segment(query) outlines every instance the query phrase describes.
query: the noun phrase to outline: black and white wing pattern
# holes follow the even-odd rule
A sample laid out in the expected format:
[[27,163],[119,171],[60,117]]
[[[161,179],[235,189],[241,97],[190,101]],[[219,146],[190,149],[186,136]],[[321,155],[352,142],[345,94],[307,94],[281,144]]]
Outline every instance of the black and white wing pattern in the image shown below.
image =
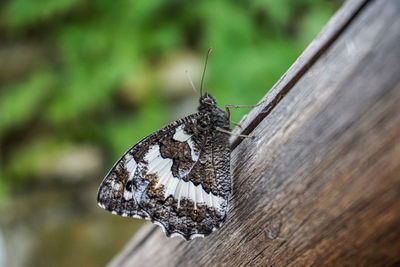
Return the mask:
[[215,101],[209,94],[205,94],[200,100],[199,112],[174,122],[155,132],[142,140],[125,153],[104,179],[98,191],[98,204],[103,208],[117,215],[148,219],[162,227],[167,236],[180,236],[188,240],[196,237],[208,235],[214,230],[220,227],[225,220],[228,208],[228,200],[231,192],[229,139],[227,134],[217,130],[218,127],[229,130],[229,121],[224,112],[216,107]]

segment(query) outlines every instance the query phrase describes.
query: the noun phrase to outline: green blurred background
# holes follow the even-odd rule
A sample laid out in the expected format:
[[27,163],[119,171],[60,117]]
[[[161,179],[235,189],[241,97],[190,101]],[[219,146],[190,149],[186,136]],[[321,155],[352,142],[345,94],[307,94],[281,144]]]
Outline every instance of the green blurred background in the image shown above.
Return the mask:
[[[259,101],[301,53],[341,4],[338,0],[315,0],[179,1],[141,0],[137,1],[9,0],[0,2],[0,262],[0,266],[102,266],[112,258],[134,234],[142,222],[138,220],[114,216],[98,208],[96,202],[96,190],[107,171],[122,154],[139,140],[165,124],[196,111],[199,96],[191,88],[185,73],[187,69],[198,88],[206,52],[210,46],[214,47],[209,62],[204,88],[216,98],[220,107],[229,104],[254,104]],[[232,118],[237,122],[249,110],[234,110]]]

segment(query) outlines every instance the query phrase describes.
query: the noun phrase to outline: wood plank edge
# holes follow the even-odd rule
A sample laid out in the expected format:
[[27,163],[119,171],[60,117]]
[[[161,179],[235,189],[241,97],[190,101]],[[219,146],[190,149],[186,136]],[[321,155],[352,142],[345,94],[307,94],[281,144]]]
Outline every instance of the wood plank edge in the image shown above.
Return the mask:
[[[306,49],[271,89],[261,101],[259,106],[255,108],[240,121],[242,128],[236,127],[233,132],[246,135],[250,135],[251,133],[257,126],[273,109],[313,65],[333,44],[348,27],[361,11],[365,9],[366,5],[374,0],[364,0],[356,3],[348,0],[338,11],[321,31],[319,36],[325,33],[328,27],[332,27],[331,25],[342,16],[344,12],[348,11],[348,5],[353,4],[350,14],[352,15],[342,21],[340,25],[336,30],[332,32],[330,36],[325,38],[323,42],[319,44],[319,47],[315,48],[314,42],[319,40],[318,36]],[[240,144],[243,139],[232,135],[231,142],[231,150],[233,150]],[[294,72],[290,78],[288,74]]]

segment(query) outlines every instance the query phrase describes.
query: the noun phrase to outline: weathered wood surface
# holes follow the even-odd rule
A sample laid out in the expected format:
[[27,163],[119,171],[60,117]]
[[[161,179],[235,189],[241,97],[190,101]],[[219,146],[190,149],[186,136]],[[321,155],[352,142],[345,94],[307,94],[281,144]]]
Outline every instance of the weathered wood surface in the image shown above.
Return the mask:
[[245,132],[257,136],[254,140],[233,140],[232,163],[233,192],[228,220],[220,230],[205,238],[188,242],[177,238],[167,239],[160,229],[148,224],[109,265],[116,266],[224,266],[348,265],[390,265],[400,264],[400,22],[400,1],[392,0],[358,1],[347,1],[315,40],[264,99],[262,104],[251,112],[243,121]]

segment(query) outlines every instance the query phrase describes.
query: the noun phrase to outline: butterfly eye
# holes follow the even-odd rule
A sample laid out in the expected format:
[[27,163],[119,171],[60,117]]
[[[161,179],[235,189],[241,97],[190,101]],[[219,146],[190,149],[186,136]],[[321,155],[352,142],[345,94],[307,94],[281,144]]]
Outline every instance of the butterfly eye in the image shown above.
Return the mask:
[[204,100],[204,104],[205,103],[209,105],[212,105],[213,103],[213,101],[209,98],[205,98]]

